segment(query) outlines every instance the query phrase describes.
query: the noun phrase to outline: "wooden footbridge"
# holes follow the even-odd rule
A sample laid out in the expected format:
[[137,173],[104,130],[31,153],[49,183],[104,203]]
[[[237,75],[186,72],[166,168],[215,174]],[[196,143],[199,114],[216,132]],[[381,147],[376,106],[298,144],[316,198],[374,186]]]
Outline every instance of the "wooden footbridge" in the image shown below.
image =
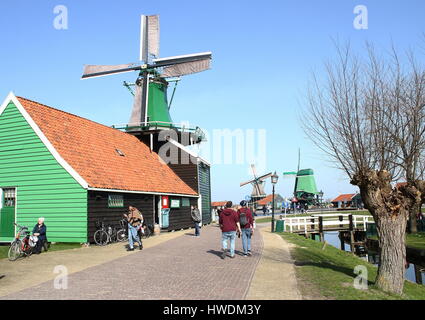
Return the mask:
[[286,232],[301,234],[322,233],[326,231],[366,231],[367,225],[368,224],[374,223],[373,217],[369,215],[357,215],[336,213],[334,214],[314,214],[310,216],[302,217],[295,217],[283,218],[284,222],[284,227]]

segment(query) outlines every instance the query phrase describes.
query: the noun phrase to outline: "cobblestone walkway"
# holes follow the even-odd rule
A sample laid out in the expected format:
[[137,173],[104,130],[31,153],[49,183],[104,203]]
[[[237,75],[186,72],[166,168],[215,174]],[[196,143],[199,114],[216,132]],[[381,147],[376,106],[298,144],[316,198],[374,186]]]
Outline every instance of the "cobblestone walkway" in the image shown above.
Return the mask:
[[260,232],[256,232],[253,238],[253,255],[249,257],[242,257],[241,239],[236,239],[236,257],[232,259],[228,257],[223,261],[220,257],[220,229],[215,226],[202,227],[201,237],[193,237],[193,230],[188,230],[184,235],[149,248],[131,254],[69,275],[67,289],[54,289],[54,281],[49,281],[0,298],[1,299],[19,299],[23,297],[33,299],[124,299],[128,300],[163,299],[179,299],[183,300],[192,299],[245,299],[249,286],[262,252],[263,246],[263,240]]

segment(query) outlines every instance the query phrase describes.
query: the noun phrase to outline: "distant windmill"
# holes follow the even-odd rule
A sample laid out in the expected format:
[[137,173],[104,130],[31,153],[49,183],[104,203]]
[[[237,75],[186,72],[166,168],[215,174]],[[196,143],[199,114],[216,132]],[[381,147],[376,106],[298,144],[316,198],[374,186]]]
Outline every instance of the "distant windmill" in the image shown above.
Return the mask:
[[141,63],[133,63],[117,65],[85,65],[82,77],[84,79],[128,72],[135,71],[139,72],[137,80],[134,84],[123,83],[131,92],[130,85],[135,86],[133,107],[128,126],[132,128],[131,131],[151,131],[163,128],[168,128],[172,127],[172,121],[169,112],[170,105],[167,101],[167,92],[168,82],[165,78],[171,78],[199,72],[209,69],[212,56],[211,52],[198,53],[194,54],[175,56],[164,58],[159,58],[159,15],[141,15],[141,28],[140,57]]
[[251,196],[253,202],[260,200],[266,197],[266,192],[265,194],[264,188],[265,180],[273,175],[271,171],[270,173],[257,177],[256,169],[254,164],[252,164],[251,167],[253,173],[254,179],[251,180],[240,184],[241,187],[245,185],[250,184],[254,187],[253,188]]

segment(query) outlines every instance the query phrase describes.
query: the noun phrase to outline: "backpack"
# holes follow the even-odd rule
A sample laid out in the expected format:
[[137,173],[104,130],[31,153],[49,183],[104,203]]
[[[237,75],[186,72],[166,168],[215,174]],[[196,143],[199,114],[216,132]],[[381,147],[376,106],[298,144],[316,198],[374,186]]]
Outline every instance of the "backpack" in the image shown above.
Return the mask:
[[240,213],[239,220],[241,227],[243,227],[248,224],[248,220],[245,210],[241,210]]

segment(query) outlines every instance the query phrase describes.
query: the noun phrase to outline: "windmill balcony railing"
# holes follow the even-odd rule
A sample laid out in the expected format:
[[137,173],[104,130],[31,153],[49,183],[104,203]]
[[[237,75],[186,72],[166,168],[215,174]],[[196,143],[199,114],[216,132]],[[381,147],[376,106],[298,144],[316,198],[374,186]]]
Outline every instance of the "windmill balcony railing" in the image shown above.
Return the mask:
[[180,132],[184,132],[196,134],[204,140],[205,140],[205,134],[200,127],[191,126],[187,126],[177,123],[158,121],[151,121],[149,122],[138,123],[132,124],[122,124],[112,125],[111,127],[115,129],[126,131],[139,130],[143,131],[148,130],[161,130],[165,129],[176,130]]

